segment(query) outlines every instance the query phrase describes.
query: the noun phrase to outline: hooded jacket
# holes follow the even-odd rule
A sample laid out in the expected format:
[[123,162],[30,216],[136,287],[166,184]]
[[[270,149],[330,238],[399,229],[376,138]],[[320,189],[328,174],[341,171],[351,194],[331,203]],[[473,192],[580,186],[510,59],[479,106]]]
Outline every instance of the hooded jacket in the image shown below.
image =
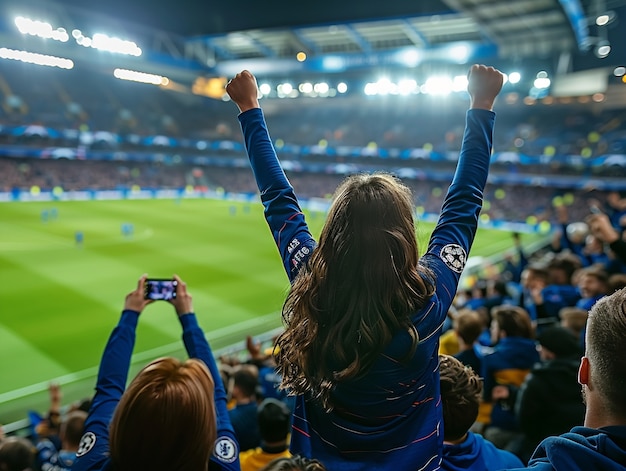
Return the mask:
[[466,440],[460,444],[452,445],[444,443],[443,456],[441,467],[441,471],[496,471],[516,466],[523,466],[522,461],[513,454],[507,451],[498,449],[490,442],[480,435],[469,432]]
[[532,457],[527,468],[519,468],[540,471],[626,471],[626,426],[612,426],[598,429],[593,429],[585,427],[575,427],[569,432],[560,436],[547,438],[538,447]]

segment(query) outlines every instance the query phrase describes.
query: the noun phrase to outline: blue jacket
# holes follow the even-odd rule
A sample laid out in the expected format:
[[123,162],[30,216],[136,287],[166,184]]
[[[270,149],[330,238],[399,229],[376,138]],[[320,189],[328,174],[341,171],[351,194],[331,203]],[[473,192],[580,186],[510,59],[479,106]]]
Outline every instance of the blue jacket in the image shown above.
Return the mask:
[[[467,126],[456,172],[443,205],[439,221],[420,263],[427,266],[436,275],[436,293],[421,311],[415,313],[412,320],[418,331],[420,342],[413,357],[405,362],[398,361],[410,348],[411,343],[408,332],[398,332],[367,373],[359,378],[339,383],[332,393],[332,400],[338,407],[328,414],[315,402],[304,396],[297,396],[293,420],[291,448],[292,452],[319,459],[332,471],[357,470],[436,470],[439,466],[443,441],[441,431],[442,421],[437,350],[441,328],[452,300],[475,233],[488,171],[495,113],[484,110],[470,110],[467,114]],[[239,116],[249,157],[265,209],[265,216],[278,248],[290,280],[294,279],[316,246],[294,192],[281,167],[271,142],[262,111],[252,108]]]
[[626,426],[612,426],[598,429],[593,429],[585,427],[575,427],[568,433],[555,437],[550,437],[543,440],[534,453],[527,467],[522,469],[541,471],[622,471],[626,470]]
[[523,466],[522,461],[512,453],[498,448],[480,435],[469,432],[467,438],[464,442],[454,445],[444,444],[443,451],[443,459],[441,465],[441,471],[498,471],[506,468]]
[[[104,351],[100,366],[96,387],[96,392],[85,425],[85,432],[81,440],[76,460],[72,468],[73,471],[98,471],[111,469],[111,461],[109,455],[109,425],[115,409],[125,389],[135,338],[135,333],[140,313],[129,310],[124,310],[117,326],[112,332]],[[240,470],[238,445],[229,418],[226,406],[226,395],[216,363],[203,331],[199,327],[195,315],[191,313],[179,317],[183,330],[183,339],[189,357],[201,359],[207,366],[215,384],[214,398],[217,418],[217,437],[215,450],[210,460],[209,469],[213,470],[234,471]]]

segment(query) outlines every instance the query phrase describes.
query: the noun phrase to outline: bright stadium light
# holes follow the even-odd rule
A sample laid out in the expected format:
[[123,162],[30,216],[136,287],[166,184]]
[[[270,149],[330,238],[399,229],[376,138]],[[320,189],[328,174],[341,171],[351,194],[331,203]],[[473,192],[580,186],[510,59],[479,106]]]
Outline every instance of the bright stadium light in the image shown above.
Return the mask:
[[455,76],[452,82],[452,91],[455,92],[460,92],[467,91],[468,83],[468,79],[466,75],[458,75],[460,76]]
[[308,82],[303,82],[305,83],[301,83],[298,88],[301,93],[307,94],[312,93],[314,88],[312,83]]
[[50,23],[37,20],[33,20],[29,18],[17,16],[14,21],[18,29],[22,34],[26,34],[46,39],[51,39],[66,43],[69,39],[69,36],[67,32],[64,28],[58,28],[54,29]]
[[348,89],[348,87],[346,83],[342,82],[337,85],[337,92],[341,94],[346,93]]
[[110,37],[107,35],[101,33],[97,33],[91,38],[82,34],[81,30],[73,30],[72,35],[76,41],[77,44],[85,47],[89,47],[100,50],[115,53],[135,56],[137,57],[142,54],[142,50],[132,41],[125,40],[115,37]]
[[387,78],[381,78],[376,82],[376,86],[377,94],[381,95],[396,94],[398,89],[397,85],[393,83]]
[[20,61],[22,62],[45,66],[56,67],[66,69],[72,69],[74,65],[73,61],[69,59],[19,50],[15,50],[6,48],[0,48],[0,58]]
[[156,85],[165,85],[169,84],[169,80],[167,77],[141,72],[124,69],[116,68],[114,71],[114,76],[119,79],[132,81]]
[[398,82],[398,90],[399,94],[404,96],[409,95],[416,92],[418,88],[417,82],[412,79],[403,79]]
[[271,92],[271,86],[267,83],[263,83],[259,86],[259,90],[262,95],[269,95]]
[[324,82],[319,82],[321,83],[316,83],[314,86],[314,90],[315,92],[323,95],[323,94],[327,94],[330,88],[328,84]]
[[428,78],[422,88],[423,88],[422,92],[427,94],[444,96],[449,94],[453,88],[453,84],[452,80],[448,77],[434,77]]
[[512,72],[508,75],[508,79],[511,84],[516,84],[520,82],[521,78],[521,74],[518,72]]
[[546,89],[550,87],[551,82],[546,71],[539,71],[541,72],[537,73],[536,78],[533,84],[535,88],[542,90],[542,89]]
[[373,96],[378,94],[377,85],[376,83],[370,83],[372,82],[365,84],[364,91],[365,95],[369,96]]

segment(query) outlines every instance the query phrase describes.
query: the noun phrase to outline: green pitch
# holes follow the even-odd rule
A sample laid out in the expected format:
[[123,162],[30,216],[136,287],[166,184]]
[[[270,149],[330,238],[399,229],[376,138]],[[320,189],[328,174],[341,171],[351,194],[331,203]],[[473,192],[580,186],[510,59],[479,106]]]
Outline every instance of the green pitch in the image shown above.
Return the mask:
[[[43,203],[0,203],[0,352],[0,424],[22,419],[29,408],[45,411],[47,407],[46,385],[53,380],[61,382],[65,403],[91,394],[101,353],[111,330],[116,323],[126,294],[134,288],[140,275],[145,273],[153,277],[169,277],[176,272],[187,282],[201,326],[208,332],[213,348],[219,348],[242,341],[247,334],[259,334],[280,325],[280,310],[288,285],[277,251],[263,217],[261,204],[206,200],[144,200],[138,201],[118,201]],[[163,301],[147,307],[140,320],[135,351],[133,372],[152,358],[164,355],[182,356],[181,330],[172,307]],[[480,231],[471,254],[485,256],[510,248],[510,234],[494,231]],[[309,222],[314,234],[318,234],[323,221],[323,214],[309,214]],[[423,251],[432,225],[421,223],[418,231]],[[134,226],[133,236],[123,236],[121,228],[127,222]],[[76,231],[83,232],[83,244],[75,242]],[[47,221],[42,220],[42,212],[47,210]]]

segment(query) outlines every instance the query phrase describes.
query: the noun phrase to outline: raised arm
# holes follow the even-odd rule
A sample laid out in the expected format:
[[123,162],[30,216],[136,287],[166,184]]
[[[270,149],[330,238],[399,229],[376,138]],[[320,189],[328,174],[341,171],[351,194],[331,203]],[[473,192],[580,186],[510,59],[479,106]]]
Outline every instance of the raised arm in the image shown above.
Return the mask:
[[217,469],[239,470],[239,448],[227,410],[227,398],[225,389],[211,349],[193,311],[192,298],[187,291],[187,285],[175,274],[174,278],[177,282],[176,297],[170,301],[174,306],[183,329],[183,340],[189,357],[202,360],[210,371],[214,384],[214,398],[217,421],[217,437],[213,454],[211,458],[212,466],[217,466]]
[[111,334],[101,360],[96,386],[96,392],[85,425],[85,432],[81,440],[76,461],[71,469],[79,471],[99,469],[109,460],[109,425],[115,409],[124,392],[128,375],[131,357],[135,341],[135,333],[140,313],[151,301],[144,299],[144,288],[146,276],[140,278],[136,289],[130,293],[126,297],[122,314],[118,324]]
[[468,91],[470,95],[470,107],[466,117],[466,126],[456,171],[444,201],[439,220],[429,243],[428,252],[420,261],[435,271],[439,285],[445,289],[438,291],[443,303],[451,303],[476,232],[479,214],[482,206],[483,190],[486,183],[491,153],[495,115],[492,110],[495,99],[502,87],[503,76],[497,69],[480,65],[473,65],[468,73]]
[[316,244],[310,233],[293,189],[282,169],[271,141],[262,111],[259,105],[256,79],[249,71],[243,71],[235,76],[227,85],[226,90],[241,112],[239,118],[248,155],[265,210],[265,216],[280,253],[286,272],[292,281],[309,255]]

